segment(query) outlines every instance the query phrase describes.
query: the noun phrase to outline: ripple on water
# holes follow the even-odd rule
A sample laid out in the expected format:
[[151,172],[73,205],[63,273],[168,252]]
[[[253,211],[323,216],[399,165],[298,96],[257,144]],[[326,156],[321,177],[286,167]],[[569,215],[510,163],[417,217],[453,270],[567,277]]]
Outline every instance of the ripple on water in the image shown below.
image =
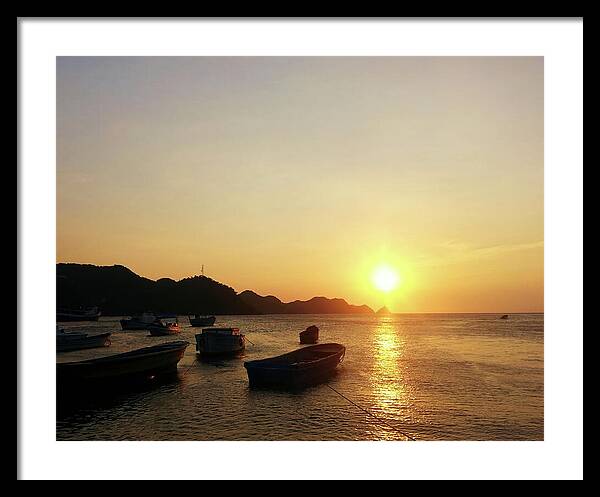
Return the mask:
[[[195,329],[184,324],[180,337],[191,342],[179,366],[179,377],[174,381],[155,385],[142,391],[121,393],[67,408],[60,405],[57,420],[57,440],[406,440],[398,430],[407,432],[420,440],[543,440],[543,314],[511,315],[510,320],[498,320],[496,315],[397,315],[388,317],[323,315],[317,316],[219,316],[219,325],[239,327],[255,345],[249,344],[244,358],[207,363],[196,361],[194,346]],[[341,342],[347,346],[346,358],[330,382],[331,386],[390,425],[378,421],[322,385],[297,393],[249,390],[243,361],[268,357],[292,350],[298,346],[298,332],[312,323],[321,328],[321,342]],[[113,330],[111,348],[60,354],[60,361],[74,360],[114,353],[171,340],[170,336],[149,338],[146,332],[121,332],[118,318],[103,318],[97,323],[66,323],[65,328],[92,331]]]

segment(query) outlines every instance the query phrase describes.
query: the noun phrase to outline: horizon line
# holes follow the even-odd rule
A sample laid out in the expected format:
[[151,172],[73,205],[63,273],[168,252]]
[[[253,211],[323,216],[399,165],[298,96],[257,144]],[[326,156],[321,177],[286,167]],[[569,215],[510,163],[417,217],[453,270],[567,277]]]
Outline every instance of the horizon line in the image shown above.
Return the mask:
[[[288,302],[284,302],[277,296],[270,293],[265,295],[258,294],[256,291],[249,288],[238,292],[234,287],[205,275],[199,274],[190,275],[177,280],[173,278],[165,276],[157,279],[153,279],[139,274],[124,264],[116,263],[109,265],[91,263],[73,262],[67,262],[57,261],[55,265],[62,264],[87,265],[98,267],[111,267],[120,266],[125,268],[138,276],[145,278],[154,282],[167,278],[177,282],[181,281],[186,278],[197,277],[205,277],[231,288],[239,295],[246,291],[250,291],[261,297],[273,297],[279,299],[283,304],[287,304],[299,301],[304,302],[308,301],[314,298],[322,297],[330,300],[337,299],[341,299],[350,305],[358,307],[366,307],[372,310],[375,315],[377,311],[373,309],[367,304],[355,304],[349,303],[344,297],[328,297],[321,295],[315,295],[307,300],[296,299]],[[394,312],[390,311],[389,314],[508,314],[544,314],[545,310],[517,311],[511,311],[504,310],[500,311],[400,311]],[[342,315],[360,315],[355,313],[353,314],[339,314]],[[380,309],[387,307],[384,304]]]

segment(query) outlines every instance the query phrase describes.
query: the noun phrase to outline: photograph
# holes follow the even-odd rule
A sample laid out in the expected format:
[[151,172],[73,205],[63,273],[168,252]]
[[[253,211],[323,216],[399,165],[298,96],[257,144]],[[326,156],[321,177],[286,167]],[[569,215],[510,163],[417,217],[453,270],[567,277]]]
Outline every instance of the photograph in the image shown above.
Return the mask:
[[583,18],[69,18],[17,18],[17,480],[583,480]]
[[544,62],[542,57],[69,57],[57,57],[57,263],[56,268],[57,440],[544,440],[544,277],[543,144]]

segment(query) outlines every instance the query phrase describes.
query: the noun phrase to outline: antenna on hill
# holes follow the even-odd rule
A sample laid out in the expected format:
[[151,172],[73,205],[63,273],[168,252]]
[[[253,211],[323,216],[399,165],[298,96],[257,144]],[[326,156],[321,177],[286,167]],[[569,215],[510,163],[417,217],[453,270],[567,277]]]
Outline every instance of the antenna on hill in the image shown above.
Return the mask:
[[201,271],[201,275],[204,276],[204,266],[202,263]]

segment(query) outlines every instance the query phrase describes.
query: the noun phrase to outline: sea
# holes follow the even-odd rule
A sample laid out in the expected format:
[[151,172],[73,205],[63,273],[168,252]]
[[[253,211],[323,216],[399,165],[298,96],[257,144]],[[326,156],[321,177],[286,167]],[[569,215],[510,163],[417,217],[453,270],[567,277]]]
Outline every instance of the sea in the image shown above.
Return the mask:
[[[67,362],[113,354],[172,340],[188,340],[190,344],[178,366],[178,374],[168,381],[156,381],[134,389],[75,396],[57,401],[56,440],[94,440],[259,441],[284,440],[301,441],[360,440],[433,441],[544,440],[544,314],[513,314],[503,321],[498,314],[395,314],[387,316],[367,315],[294,315],[218,316],[216,326],[237,327],[248,339],[246,351],[241,357],[206,362],[196,359],[195,336],[199,329],[190,327],[187,316],[179,316],[182,333],[173,337],[151,337],[146,331],[122,331],[118,317],[103,317],[96,323],[60,323],[67,331],[112,332],[110,347],[57,354],[57,362]],[[270,357],[300,348],[298,333],[313,323],[320,328],[320,343],[336,342],[346,346],[345,358],[328,382],[296,392],[249,389],[244,361]]]

